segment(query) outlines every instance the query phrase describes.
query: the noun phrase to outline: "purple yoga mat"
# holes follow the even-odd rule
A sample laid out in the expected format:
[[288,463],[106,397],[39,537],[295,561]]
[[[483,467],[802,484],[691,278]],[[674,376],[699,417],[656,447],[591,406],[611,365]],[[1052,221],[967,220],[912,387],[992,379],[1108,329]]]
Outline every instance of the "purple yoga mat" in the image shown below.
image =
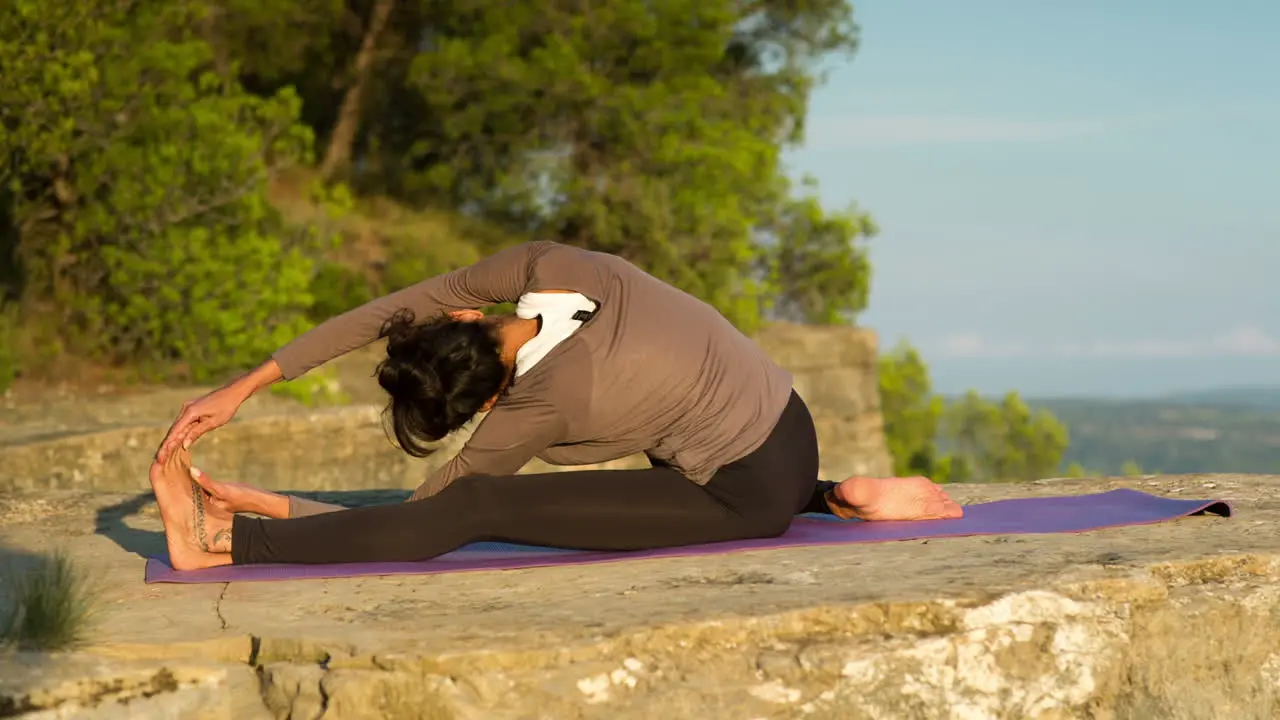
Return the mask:
[[145,573],[146,583],[201,583],[334,578],[387,575],[416,575],[485,570],[505,570],[657,558],[724,554],[742,551],[984,535],[1075,533],[1113,527],[1156,523],[1186,516],[1208,513],[1229,517],[1232,510],[1227,502],[1212,500],[1185,500],[1161,497],[1124,488],[1098,494],[1006,500],[967,506],[963,519],[904,522],[875,522],[847,521],[823,515],[805,515],[797,518],[782,537],[736,541],[638,551],[582,551],[489,542],[472,544],[430,560],[417,562],[378,562],[318,565],[260,565],[226,566],[193,571],[176,571],[160,558],[148,558]]

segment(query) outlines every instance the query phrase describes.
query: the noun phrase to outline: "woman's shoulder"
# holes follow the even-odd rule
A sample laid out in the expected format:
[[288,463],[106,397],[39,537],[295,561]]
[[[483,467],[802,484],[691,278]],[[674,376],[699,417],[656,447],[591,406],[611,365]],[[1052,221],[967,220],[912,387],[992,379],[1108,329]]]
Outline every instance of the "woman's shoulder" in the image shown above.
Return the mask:
[[621,273],[625,272],[626,262],[623,258],[604,252],[543,240],[529,243],[530,270],[531,282],[528,292],[541,292],[558,290],[576,292],[598,302],[602,300]]

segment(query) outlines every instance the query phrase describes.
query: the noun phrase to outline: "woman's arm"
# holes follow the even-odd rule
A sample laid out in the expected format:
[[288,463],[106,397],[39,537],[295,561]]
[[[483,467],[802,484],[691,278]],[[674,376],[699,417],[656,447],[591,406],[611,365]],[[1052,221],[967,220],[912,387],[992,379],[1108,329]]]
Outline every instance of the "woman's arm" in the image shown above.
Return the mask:
[[410,501],[421,500],[439,493],[459,478],[470,476],[505,476],[515,474],[541,451],[563,440],[565,431],[564,419],[553,405],[541,402],[528,402],[515,406],[497,405],[482,421],[457,455],[431,473],[412,495]]
[[[431,473],[412,495],[410,501],[422,500],[438,493],[458,478],[471,475],[497,476],[515,474],[539,452],[562,439],[564,427],[562,418],[552,406],[540,403],[530,403],[515,407],[498,406],[483,419],[471,437],[457,455]],[[287,517],[302,517],[347,509],[341,506],[290,496],[280,496],[288,498]]]
[[556,244],[547,242],[531,242],[505,249],[470,266],[428,279],[373,301],[328,320],[279,349],[273,356],[285,380],[291,380],[324,363],[375,341],[390,318],[403,309],[411,310],[420,323],[449,311],[476,308],[515,301],[530,289],[533,261]]
[[532,265],[544,252],[562,246],[549,242],[531,242],[502,250],[472,265],[421,282],[373,301],[326,321],[278,350],[266,362],[227,385],[196,400],[186,403],[156,453],[156,460],[163,463],[177,447],[189,448],[202,435],[230,421],[243,403],[256,392],[280,380],[292,380],[312,369],[346,353],[369,344],[378,338],[386,322],[401,309],[410,309],[421,322],[445,312],[516,301],[532,286]]
[[230,513],[252,513],[278,519],[291,517],[292,497],[240,483],[217,481],[193,465],[190,469],[191,478],[203,488],[211,504]]
[[156,460],[161,463],[166,462],[169,454],[181,447],[189,449],[200,436],[229,422],[247,399],[260,390],[282,379],[282,371],[274,359],[269,359],[256,368],[220,388],[192,401],[185,403],[179,416],[171,426],[156,453]]

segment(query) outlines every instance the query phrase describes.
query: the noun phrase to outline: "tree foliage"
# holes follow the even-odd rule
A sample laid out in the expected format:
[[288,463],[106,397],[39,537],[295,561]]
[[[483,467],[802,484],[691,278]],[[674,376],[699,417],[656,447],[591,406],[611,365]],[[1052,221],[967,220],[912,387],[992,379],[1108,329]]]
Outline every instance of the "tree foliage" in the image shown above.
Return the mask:
[[762,267],[770,274],[769,293],[773,304],[769,316],[780,319],[817,324],[837,324],[846,322],[868,305],[871,280],[871,264],[868,256],[853,240],[875,236],[877,228],[869,216],[853,206],[842,212],[826,212],[815,198],[807,196],[786,200],[767,226],[771,241],[764,246]]
[[1033,480],[1051,476],[1056,472],[1068,444],[1067,428],[1047,411],[1032,411],[1016,392],[1009,392],[997,402],[987,401],[975,391],[970,391],[946,408],[942,426],[943,444],[951,453],[950,479],[954,481],[1011,480]]
[[[399,0],[374,52],[377,66],[364,90],[350,181],[363,192],[389,195],[411,205],[450,207],[500,224],[522,236],[533,235],[620,254],[715,305],[746,330],[767,314],[821,321],[846,321],[865,306],[869,272],[860,240],[870,235],[870,222],[862,213],[826,213],[816,201],[796,194],[781,162],[783,148],[802,139],[809,92],[818,80],[819,62],[855,50],[858,34],[848,4],[835,0],[746,2],[674,0],[632,0],[477,3],[466,0]],[[296,86],[304,99],[304,117],[326,142],[340,124],[337,110],[368,37],[365,33],[386,3],[352,0],[343,5],[272,0],[279,12],[251,9],[237,21],[225,12],[223,46],[244,49],[241,71],[247,85],[265,91]],[[314,31],[265,52],[249,48],[280,17],[303,18]]]
[[927,367],[917,350],[903,342],[890,352],[881,357],[878,363],[878,376],[886,439],[896,475],[936,477],[938,471],[936,442],[943,408],[943,399],[931,394],[931,382]]
[[871,271],[863,244],[876,228],[862,211],[830,212],[787,175],[782,153],[803,139],[809,95],[829,62],[854,53],[859,31],[844,0],[517,0],[507,3],[434,0],[15,0],[0,10],[0,182],[0,286],[27,318],[42,316],[73,349],[118,362],[161,364],[181,360],[201,377],[250,363],[301,328],[316,291],[331,293],[310,312],[314,318],[380,290],[327,261],[316,229],[287,224],[267,197],[268,180],[282,169],[329,157],[324,170],[366,198],[387,198],[415,212],[450,211],[498,229],[477,235],[469,247],[437,253],[431,237],[387,236],[385,253],[396,265],[380,285],[403,285],[411,274],[442,271],[490,252],[509,238],[540,237],[616,253],[713,304],[746,331],[768,316],[812,322],[849,322],[866,304]]
[[188,28],[197,27],[204,8],[198,3],[153,3],[140,0],[17,0],[0,18],[0,153],[12,160],[2,174],[16,228],[11,245],[22,271],[19,295],[25,307],[50,312],[78,348],[110,359],[156,362],[183,360],[198,376],[245,365],[297,331],[310,277],[313,233],[286,227],[265,196],[265,181],[274,168],[308,160],[312,134],[298,121],[299,99],[287,90],[265,98],[244,92],[234,80],[213,73],[211,47]]
[[879,378],[886,435],[897,475],[925,475],[941,482],[1022,481],[1050,477],[1057,471],[1069,442],[1067,428],[1046,410],[1032,411],[1015,391],[993,403],[972,390],[950,404],[933,394],[927,368],[917,350],[904,343],[880,359]]

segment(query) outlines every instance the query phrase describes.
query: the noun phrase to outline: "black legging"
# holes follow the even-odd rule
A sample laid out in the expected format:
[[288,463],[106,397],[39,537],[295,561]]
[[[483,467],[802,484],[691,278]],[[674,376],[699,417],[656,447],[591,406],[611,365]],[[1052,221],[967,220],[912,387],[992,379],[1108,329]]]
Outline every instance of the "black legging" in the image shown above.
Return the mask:
[[631,470],[591,470],[489,477],[461,477],[434,496],[411,502],[352,509],[293,519],[257,519],[236,515],[233,525],[232,560],[236,564],[273,563],[339,563],[427,560],[473,542],[490,540],[584,550],[634,550],[781,535],[799,512],[828,512],[822,494],[831,484],[817,482],[818,450],[814,422],[803,400],[795,392],[767,440],[752,453],[719,469],[705,486],[697,485],[668,466]]

